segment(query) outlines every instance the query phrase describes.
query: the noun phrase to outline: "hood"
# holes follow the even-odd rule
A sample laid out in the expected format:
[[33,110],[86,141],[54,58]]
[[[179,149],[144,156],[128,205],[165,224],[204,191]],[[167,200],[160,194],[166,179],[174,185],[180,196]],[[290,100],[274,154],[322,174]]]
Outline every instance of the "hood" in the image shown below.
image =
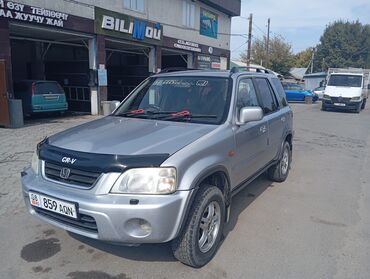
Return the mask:
[[171,155],[182,148],[215,129],[218,126],[212,125],[164,121],[159,121],[144,119],[127,118],[119,117],[110,116],[69,129],[50,137],[48,142],[52,145],[61,148],[83,152],[103,154],[132,155],[159,154],[167,154]]
[[340,97],[349,98],[361,96],[362,92],[362,88],[358,87],[350,87],[332,86],[327,86],[325,89],[324,94],[328,95],[332,97]]

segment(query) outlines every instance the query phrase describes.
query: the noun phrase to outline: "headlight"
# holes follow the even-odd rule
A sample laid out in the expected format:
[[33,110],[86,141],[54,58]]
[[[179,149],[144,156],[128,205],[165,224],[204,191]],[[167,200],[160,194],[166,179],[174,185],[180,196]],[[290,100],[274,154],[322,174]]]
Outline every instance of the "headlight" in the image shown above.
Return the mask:
[[361,101],[361,96],[357,96],[359,97],[355,97],[351,98],[350,102],[351,101],[356,102]]
[[142,168],[132,169],[127,171],[122,174],[115,183],[111,190],[111,193],[130,194],[168,194],[173,193],[176,189],[177,180],[176,169],[169,167],[167,168]]
[[39,160],[38,155],[36,150],[33,154],[31,163],[31,167],[33,171],[34,171],[36,175],[39,175]]
[[328,95],[324,94],[323,97],[323,99],[330,100],[331,100],[331,97]]

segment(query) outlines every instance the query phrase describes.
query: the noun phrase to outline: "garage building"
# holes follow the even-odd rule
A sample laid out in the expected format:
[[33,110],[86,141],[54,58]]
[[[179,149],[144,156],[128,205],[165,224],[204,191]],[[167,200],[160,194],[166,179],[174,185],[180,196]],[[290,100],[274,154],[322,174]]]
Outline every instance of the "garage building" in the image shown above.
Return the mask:
[[100,103],[107,100],[123,100],[139,83],[152,74],[168,68],[227,69],[230,58],[230,40],[231,18],[240,14],[240,0],[221,1],[217,0],[192,1],[188,0],[118,0],[106,1],[80,0],[63,0],[47,1],[25,0],[10,1],[0,0],[0,126],[11,127],[12,112],[9,108],[14,98],[14,82],[22,80],[56,80],[63,88],[66,94],[69,110],[82,113],[99,114],[101,110]]

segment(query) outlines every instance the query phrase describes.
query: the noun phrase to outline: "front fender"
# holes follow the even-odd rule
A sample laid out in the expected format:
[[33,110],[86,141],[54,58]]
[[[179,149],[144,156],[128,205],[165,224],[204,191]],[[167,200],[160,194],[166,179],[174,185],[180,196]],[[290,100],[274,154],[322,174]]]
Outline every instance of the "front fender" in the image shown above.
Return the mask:
[[279,149],[278,157],[277,160],[281,160],[280,159],[282,156],[284,145],[285,142],[288,137],[291,136],[291,143],[290,141],[291,150],[293,150],[293,131],[290,131],[290,130],[286,132],[283,138],[281,145]]
[[199,161],[195,162],[185,170],[182,176],[179,187],[180,189],[184,188],[193,189],[198,187],[202,180],[204,180],[208,176],[218,171],[225,173],[229,181],[229,172],[227,168],[222,161],[222,158],[218,158],[217,156],[210,156],[200,159]]

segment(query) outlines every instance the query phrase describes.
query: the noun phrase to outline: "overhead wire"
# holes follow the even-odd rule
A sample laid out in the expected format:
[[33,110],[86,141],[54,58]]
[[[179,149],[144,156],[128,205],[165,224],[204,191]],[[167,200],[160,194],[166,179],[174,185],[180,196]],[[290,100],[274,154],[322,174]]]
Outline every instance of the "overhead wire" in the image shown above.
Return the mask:
[[[200,29],[190,27],[179,25],[172,24],[168,23],[162,23],[161,21],[161,25],[171,27],[180,29],[185,30],[200,32]],[[63,1],[84,6],[91,8],[92,8],[96,7],[93,5],[77,1],[78,0],[63,0]],[[231,33],[219,32],[216,34],[224,36],[238,36],[243,37],[248,35],[249,34],[245,34],[241,33],[242,34],[235,33]]]
[[254,22],[252,23],[255,28],[257,28],[257,30],[261,32],[263,35],[267,37],[266,31],[265,33],[262,29],[263,28],[261,28],[256,24]]

